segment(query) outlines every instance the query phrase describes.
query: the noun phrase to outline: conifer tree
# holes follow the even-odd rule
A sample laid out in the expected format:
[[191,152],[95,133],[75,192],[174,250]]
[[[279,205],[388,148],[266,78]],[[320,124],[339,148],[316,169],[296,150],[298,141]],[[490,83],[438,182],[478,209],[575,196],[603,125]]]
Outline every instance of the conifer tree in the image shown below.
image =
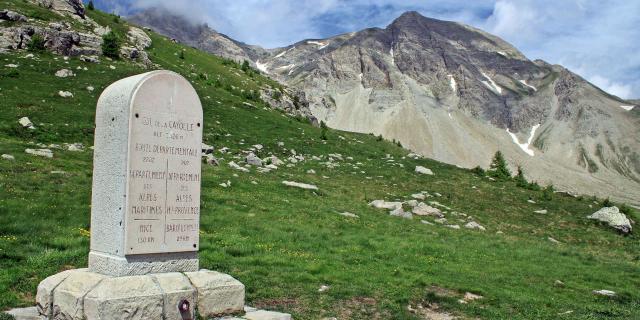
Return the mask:
[[491,176],[497,179],[506,180],[511,178],[511,173],[507,166],[506,162],[503,155],[499,150],[495,154],[490,166],[489,172]]

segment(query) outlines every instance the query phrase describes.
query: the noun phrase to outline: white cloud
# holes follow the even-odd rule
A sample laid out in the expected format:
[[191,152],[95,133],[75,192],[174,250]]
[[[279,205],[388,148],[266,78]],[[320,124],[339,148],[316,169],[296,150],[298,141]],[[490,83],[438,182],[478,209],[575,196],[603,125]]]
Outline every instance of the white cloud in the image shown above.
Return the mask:
[[612,0],[605,2],[594,0],[559,1],[555,0],[479,0],[462,2],[443,0],[407,0],[403,1],[387,0],[210,0],[177,1],[173,0],[97,0],[116,6],[125,3],[137,8],[162,6],[191,17],[193,21],[206,22],[213,28],[238,40],[270,48],[287,45],[309,38],[322,38],[345,32],[360,30],[367,27],[384,27],[403,12],[409,10],[416,10],[429,17],[463,22],[497,35],[511,43],[531,59],[540,59],[564,65],[604,89],[623,98],[640,97],[640,33],[640,1]]
[[608,79],[598,75],[590,77],[586,79],[605,91],[609,93],[617,96],[623,98],[632,98],[632,86],[628,84],[625,84],[614,82]]

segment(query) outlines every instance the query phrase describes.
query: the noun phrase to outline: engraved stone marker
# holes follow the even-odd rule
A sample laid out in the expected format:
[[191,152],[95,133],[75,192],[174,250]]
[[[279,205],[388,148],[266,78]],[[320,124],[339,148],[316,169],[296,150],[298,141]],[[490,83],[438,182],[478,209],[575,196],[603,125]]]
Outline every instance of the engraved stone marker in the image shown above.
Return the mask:
[[91,250],[89,256],[89,271],[115,276],[177,271],[198,271],[198,265],[201,164],[202,118],[202,107],[196,92],[186,79],[175,73],[167,71],[155,71],[120,80],[107,88],[99,98],[96,119],[92,205],[91,216]]
[[96,119],[91,219],[91,240],[88,269],[67,270],[44,279],[38,287],[36,298],[38,314],[49,319],[91,319],[112,320],[129,319],[133,316],[149,319],[181,320],[194,318],[196,304],[201,315],[208,318],[221,315],[242,313],[244,309],[245,286],[230,275],[198,268],[201,163],[203,118],[201,104],[196,92],[186,79],[171,71],[155,71],[119,80],[104,90],[98,101]]

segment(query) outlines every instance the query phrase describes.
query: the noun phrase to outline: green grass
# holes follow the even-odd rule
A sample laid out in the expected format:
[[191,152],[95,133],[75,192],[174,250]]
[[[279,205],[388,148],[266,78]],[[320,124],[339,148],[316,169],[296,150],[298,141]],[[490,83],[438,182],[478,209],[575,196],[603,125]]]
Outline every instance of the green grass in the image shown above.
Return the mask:
[[[415,160],[404,157],[410,152],[373,136],[327,130],[327,141],[320,140],[322,129],[268,108],[260,101],[246,100],[246,91],[279,84],[254,72],[244,73],[238,65],[174,43],[154,34],[150,58],[161,67],[181,73],[195,85],[204,106],[204,143],[229,148],[231,153],[215,155],[223,160],[221,167],[203,165],[200,263],[203,268],[229,273],[247,285],[247,304],[292,313],[296,319],[317,319],[333,316],[356,319],[418,319],[406,307],[437,302],[440,308],[466,318],[501,319],[640,319],[640,242],[636,235],[622,237],[607,227],[584,218],[600,207],[591,197],[572,198],[555,194],[550,201],[543,200],[543,193],[517,188],[514,181],[494,182],[458,168],[427,159]],[[53,160],[25,154],[24,148],[34,148],[34,144],[93,143],[94,113],[98,94],[114,80],[146,71],[125,60],[92,64],[47,54],[36,55],[36,60],[23,59],[25,52],[0,55],[0,152],[15,155],[16,161],[0,160],[0,309],[33,305],[36,286],[44,278],[64,269],[86,267],[89,244],[92,151],[70,152],[55,148]],[[443,196],[430,198],[469,216],[487,228],[486,232],[452,229],[389,216],[385,210],[373,209],[366,204],[373,199],[407,200],[411,194],[422,191]],[[306,161],[265,174],[236,172],[227,166],[242,151],[257,143],[262,144],[261,158],[271,153],[281,158],[289,157],[291,148],[306,156]],[[317,193],[284,187],[283,179],[315,184],[321,189]],[[329,153],[339,153],[354,160],[337,161],[341,166],[331,169],[321,164]],[[464,305],[456,301],[467,291],[479,294],[486,298]],[[78,76],[59,80],[53,74],[61,68],[73,69]],[[590,293],[600,288],[618,292],[618,298],[601,298]],[[417,164],[433,169],[435,176],[418,176],[412,171]],[[38,129],[22,129],[16,120],[27,115]],[[66,99],[57,96],[59,90],[72,91],[75,97]],[[345,210],[359,215],[358,220],[337,215]],[[90,14],[113,24],[108,15],[96,11]],[[449,222],[464,225],[447,209]],[[21,65],[16,71],[3,67],[10,62]],[[219,187],[220,182],[232,181],[231,188]],[[317,292],[322,284],[331,286],[327,292]],[[546,215],[532,213],[540,208],[549,210]],[[446,288],[450,294],[444,295],[433,288]],[[555,279],[566,283],[563,287],[554,286]],[[325,156],[322,161],[311,160],[311,156]],[[186,50],[184,60],[178,58],[179,51]],[[88,85],[96,88],[92,93],[85,89]],[[547,237],[562,241],[554,245]],[[318,174],[305,173],[313,168]],[[385,159],[388,153],[395,162]],[[640,221],[636,212],[632,218]]]

